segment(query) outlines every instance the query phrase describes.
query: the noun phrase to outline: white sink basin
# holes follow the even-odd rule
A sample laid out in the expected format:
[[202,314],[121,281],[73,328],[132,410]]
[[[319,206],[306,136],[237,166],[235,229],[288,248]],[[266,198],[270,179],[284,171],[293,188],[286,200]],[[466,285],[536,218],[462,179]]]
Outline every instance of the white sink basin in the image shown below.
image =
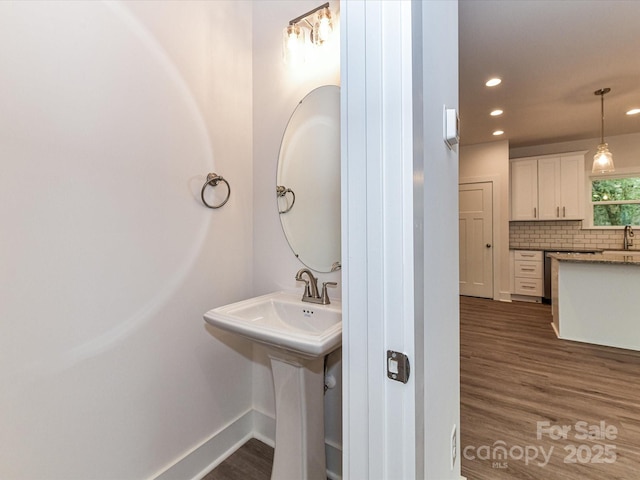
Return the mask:
[[609,251],[604,251],[601,253],[608,255],[629,256],[638,256],[640,255],[640,251],[638,250],[611,250]]
[[331,305],[318,305],[301,301],[301,295],[284,292],[277,292],[212,309],[204,315],[204,319],[213,326],[240,335],[257,342],[296,353],[308,358],[321,357],[338,348],[341,344],[342,325],[341,302],[332,300]]

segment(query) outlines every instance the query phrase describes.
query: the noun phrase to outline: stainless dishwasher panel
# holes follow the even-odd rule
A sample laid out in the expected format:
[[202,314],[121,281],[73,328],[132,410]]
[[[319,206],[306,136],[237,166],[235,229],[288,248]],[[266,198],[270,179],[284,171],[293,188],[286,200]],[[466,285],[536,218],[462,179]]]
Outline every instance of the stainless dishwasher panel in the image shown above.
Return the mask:
[[544,251],[544,292],[542,301],[546,304],[551,304],[551,267],[552,259],[547,255],[550,253],[560,253],[555,251]]

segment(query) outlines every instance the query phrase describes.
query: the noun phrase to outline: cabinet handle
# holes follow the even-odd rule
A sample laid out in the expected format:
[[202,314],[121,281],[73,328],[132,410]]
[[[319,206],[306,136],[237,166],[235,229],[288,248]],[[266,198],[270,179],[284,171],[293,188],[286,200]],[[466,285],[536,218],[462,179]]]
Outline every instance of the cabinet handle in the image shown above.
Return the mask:
[[559,214],[559,206],[557,206],[557,217],[561,216]]
[[563,217],[566,217],[566,208],[567,207],[563,206]]
[[534,218],[537,218],[537,209],[538,208],[534,207]]
[[533,268],[521,268],[522,271],[535,271],[535,269]]

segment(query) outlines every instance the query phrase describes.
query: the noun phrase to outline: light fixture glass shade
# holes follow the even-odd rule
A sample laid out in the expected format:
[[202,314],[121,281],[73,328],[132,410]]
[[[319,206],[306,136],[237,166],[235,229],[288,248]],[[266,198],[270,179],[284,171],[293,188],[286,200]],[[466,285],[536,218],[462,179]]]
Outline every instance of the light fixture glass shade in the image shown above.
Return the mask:
[[609,173],[615,171],[614,167],[612,155],[608,148],[608,143],[602,143],[598,145],[597,153],[594,156],[593,166],[592,169],[592,173]]
[[294,65],[304,63],[305,59],[305,38],[303,29],[298,25],[288,25],[283,31],[283,59],[286,64]]
[[315,45],[322,45],[328,40],[333,30],[333,25],[331,13],[328,7],[317,12],[317,19],[313,27],[311,38]]

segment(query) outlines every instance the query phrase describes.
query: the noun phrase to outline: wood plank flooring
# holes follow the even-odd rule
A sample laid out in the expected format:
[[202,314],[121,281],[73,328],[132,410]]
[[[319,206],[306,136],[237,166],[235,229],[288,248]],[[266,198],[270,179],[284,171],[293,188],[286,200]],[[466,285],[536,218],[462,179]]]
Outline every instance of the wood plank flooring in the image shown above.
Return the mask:
[[[636,352],[559,340],[550,327],[551,313],[548,305],[498,302],[462,296],[461,303],[461,437],[462,473],[469,480],[532,479],[548,480],[639,479],[640,474],[640,352]],[[590,429],[593,437],[601,425],[609,428],[608,438],[590,438],[582,431]],[[492,458],[493,446],[507,446],[506,459]],[[538,438],[537,422],[548,422],[548,429]],[[550,460],[546,464],[541,448]],[[562,434],[561,427],[567,425],[566,434]]]
[[[640,480],[640,353],[631,351],[558,340],[552,330],[550,306],[518,302],[506,303],[468,297],[461,297],[461,423],[460,427],[462,474],[469,480]],[[254,438],[206,476],[204,480],[269,480],[274,450]],[[618,431],[614,439],[575,438],[581,435],[580,422],[585,422],[585,429],[603,424],[613,438],[612,427]],[[548,427],[559,438],[561,426],[570,427],[565,438],[551,439],[548,430],[537,439],[537,422],[548,422]],[[506,459],[491,458],[497,446],[507,447]]]
[[274,453],[274,449],[256,439],[251,439],[235,452],[217,467],[205,476],[202,480],[270,480]]

